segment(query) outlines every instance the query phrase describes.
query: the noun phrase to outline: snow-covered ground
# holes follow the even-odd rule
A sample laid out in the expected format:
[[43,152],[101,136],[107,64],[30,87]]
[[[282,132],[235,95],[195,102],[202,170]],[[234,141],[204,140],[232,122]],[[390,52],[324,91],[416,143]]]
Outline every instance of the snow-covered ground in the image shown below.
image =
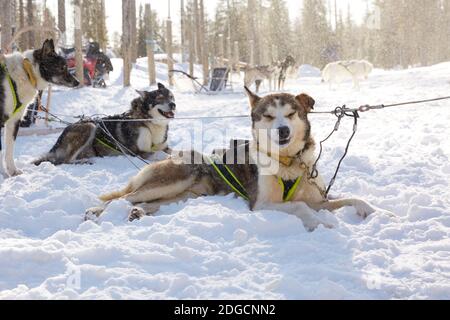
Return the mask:
[[[353,209],[342,209],[334,215],[325,211],[320,214],[336,226],[331,230],[322,227],[309,234],[297,218],[278,212],[265,211],[249,212],[245,202],[232,196],[203,198],[165,207],[155,216],[132,223],[125,222],[130,204],[121,201],[112,204],[99,223],[83,222],[84,209],[98,204],[97,195],[124,185],[137,171],[124,157],[97,159],[94,165],[65,165],[58,167],[48,164],[35,167],[28,163],[52,147],[58,136],[19,137],[16,152],[17,164],[24,172],[23,176],[0,180],[0,299],[95,298],[120,299],[212,298],[225,299],[323,299],[400,299],[450,298],[450,102],[441,102],[362,114],[359,131],[332,194],[362,197],[378,207],[396,214],[396,219],[379,212],[364,221],[356,216]],[[447,95],[450,91],[450,62],[431,67],[397,71],[376,70],[359,92],[352,91],[350,82],[332,92],[314,76],[289,81],[286,88],[293,93],[307,92],[317,100],[317,110],[327,110],[343,104],[355,106],[413,100]],[[111,86],[107,89],[58,90],[53,96],[52,111],[59,114],[75,115],[112,114],[125,111],[136,94],[133,89],[122,89],[120,60],[115,60],[116,71],[111,77]],[[247,101],[240,86],[235,86],[235,93],[211,96],[193,94],[188,81],[177,78],[176,97],[179,117],[248,114]],[[229,138],[250,138],[249,119],[224,119],[205,121],[173,121],[169,138],[172,146],[184,146],[186,137],[205,130],[203,137],[209,149],[225,145]],[[345,120],[341,131],[327,144],[320,170],[329,179],[353,126],[351,120]],[[326,116],[311,116],[314,134],[317,140],[325,137],[334,126],[334,118]],[[146,60],[140,60],[133,73],[132,84],[135,89],[147,89]],[[158,63],[158,78],[165,83],[165,67]]]

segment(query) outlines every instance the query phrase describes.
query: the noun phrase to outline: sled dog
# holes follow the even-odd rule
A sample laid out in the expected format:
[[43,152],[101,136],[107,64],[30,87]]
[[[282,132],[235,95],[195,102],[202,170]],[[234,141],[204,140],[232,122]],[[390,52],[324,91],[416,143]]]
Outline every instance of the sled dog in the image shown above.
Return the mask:
[[4,56],[0,61],[0,131],[4,126],[5,156],[6,172],[3,166],[3,160],[0,140],[0,174],[12,176],[20,175],[21,171],[15,166],[13,154],[14,154],[14,146],[18,131],[20,122],[23,116],[26,111],[26,107],[33,101],[38,91],[46,89],[49,83],[70,87],[76,87],[80,84],[77,79],[69,73],[66,62],[62,57],[56,54],[53,40],[46,40],[41,49],[35,50],[30,50],[23,53],[16,53]]
[[271,91],[273,88],[273,82],[276,87],[277,75],[279,75],[281,68],[278,64],[272,64],[274,65],[266,66],[248,67],[245,69],[244,84],[247,88],[255,84],[257,94],[261,85],[264,80],[269,80],[269,87]]
[[373,69],[373,65],[367,61],[363,60],[353,60],[349,61],[340,61],[331,63],[326,66],[322,72],[322,81],[329,83],[330,89],[336,84],[340,84],[342,82],[346,80],[352,80],[355,89],[359,89],[360,83],[359,85],[360,80],[367,80],[369,76]]
[[359,215],[365,217],[375,211],[367,202],[357,199],[348,199],[330,200],[325,198],[324,193],[325,186],[320,176],[312,178],[310,172],[315,160],[315,150],[316,144],[311,134],[311,127],[308,116],[315,104],[314,100],[306,94],[296,96],[282,93],[260,97],[246,88],[250,103],[253,126],[253,140],[243,144],[238,144],[223,154],[207,157],[194,152],[186,153],[191,157],[203,157],[204,161],[188,163],[173,155],[170,159],[148,165],[121,190],[101,196],[104,206],[87,210],[85,219],[95,219],[100,216],[110,202],[116,199],[124,199],[135,205],[129,215],[130,221],[155,213],[159,210],[160,206],[202,196],[222,195],[233,192],[247,200],[251,210],[275,210],[298,216],[308,230],[313,230],[321,224],[332,227],[318,217],[315,211],[325,210],[333,211],[346,206],[353,206]]
[[280,64],[278,79],[277,88],[280,91],[284,90],[285,83],[287,78],[288,74],[290,74],[294,68],[296,64],[296,60],[290,55],[288,55],[284,61]]
[[[124,153],[146,157],[153,152],[162,151],[168,151],[168,136],[169,120],[173,118],[176,107],[173,93],[159,82],[158,89],[152,92],[138,91],[139,97],[133,100],[131,104],[131,110],[123,114],[104,118],[96,122],[92,120],[81,121],[66,128],[61,135],[52,149],[48,153],[33,163],[38,166],[43,162],[50,162],[56,165],[83,162],[90,158],[122,155]],[[150,121],[134,121],[142,119]]]

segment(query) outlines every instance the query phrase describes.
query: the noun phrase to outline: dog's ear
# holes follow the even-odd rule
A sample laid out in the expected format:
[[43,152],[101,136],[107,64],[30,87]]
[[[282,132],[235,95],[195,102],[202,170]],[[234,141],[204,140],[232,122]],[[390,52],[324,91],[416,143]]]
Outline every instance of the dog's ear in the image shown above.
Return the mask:
[[161,90],[165,89],[166,87],[161,83],[156,84],[158,85],[158,89]]
[[42,49],[42,54],[43,56],[47,56],[53,53],[55,53],[55,48],[54,44],[53,39],[46,39],[44,43]]
[[143,100],[144,99],[146,98],[146,91],[135,90]]
[[315,101],[313,98],[306,94],[302,93],[295,98],[304,109],[306,113],[310,113],[313,109],[314,110]]
[[255,108],[258,103],[261,99],[259,96],[254,93],[246,86],[244,86],[244,88],[248,97],[249,97],[249,100],[251,108]]

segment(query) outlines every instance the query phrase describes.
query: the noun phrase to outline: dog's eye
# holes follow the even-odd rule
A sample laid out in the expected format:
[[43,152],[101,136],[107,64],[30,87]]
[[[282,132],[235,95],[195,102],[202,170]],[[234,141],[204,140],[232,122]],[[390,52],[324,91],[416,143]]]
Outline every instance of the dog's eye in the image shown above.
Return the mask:
[[271,121],[275,119],[276,118],[270,115],[263,115],[264,118]]
[[297,113],[295,112],[292,113],[287,116],[289,119],[293,119]]

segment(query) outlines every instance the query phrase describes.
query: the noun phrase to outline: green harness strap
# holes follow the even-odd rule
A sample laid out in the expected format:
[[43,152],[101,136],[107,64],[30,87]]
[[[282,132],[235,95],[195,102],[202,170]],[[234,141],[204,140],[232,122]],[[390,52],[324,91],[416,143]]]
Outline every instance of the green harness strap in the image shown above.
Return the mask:
[[13,115],[15,115],[23,110],[25,106],[21,103],[18,97],[15,86],[14,82],[10,76],[7,67],[3,62],[1,65],[0,63],[0,69],[5,73],[7,81],[8,81],[13,99],[14,107]]
[[96,138],[96,141],[103,146],[109,149],[118,153],[122,153],[123,152],[119,150],[108,143],[99,138]]
[[[227,165],[220,163],[209,157],[207,158],[215,170],[218,174],[229,187],[237,194],[243,198],[248,201],[249,197],[247,192],[245,188],[238,178],[236,177],[232,171]],[[303,176],[299,176],[296,180],[286,181],[281,178],[278,179],[278,182],[282,189],[283,197],[283,202],[289,202],[293,199],[302,180]]]
[[290,202],[296,193],[299,185],[301,183],[303,176],[300,176],[300,177],[296,179],[298,180],[286,181],[281,178],[278,179],[278,182],[282,189],[283,195],[283,201],[286,202]]
[[[121,154],[124,153],[120,149],[109,143],[108,142],[108,141],[100,139],[101,138],[96,138],[96,141],[104,147]],[[156,145],[153,145],[152,147],[152,151],[155,152],[156,152]]]
[[244,199],[248,201],[250,199],[246,190],[242,183],[239,180],[234,174],[230,168],[227,165],[216,162],[215,160],[209,157],[207,158],[215,170],[218,174],[229,187],[237,194]]

